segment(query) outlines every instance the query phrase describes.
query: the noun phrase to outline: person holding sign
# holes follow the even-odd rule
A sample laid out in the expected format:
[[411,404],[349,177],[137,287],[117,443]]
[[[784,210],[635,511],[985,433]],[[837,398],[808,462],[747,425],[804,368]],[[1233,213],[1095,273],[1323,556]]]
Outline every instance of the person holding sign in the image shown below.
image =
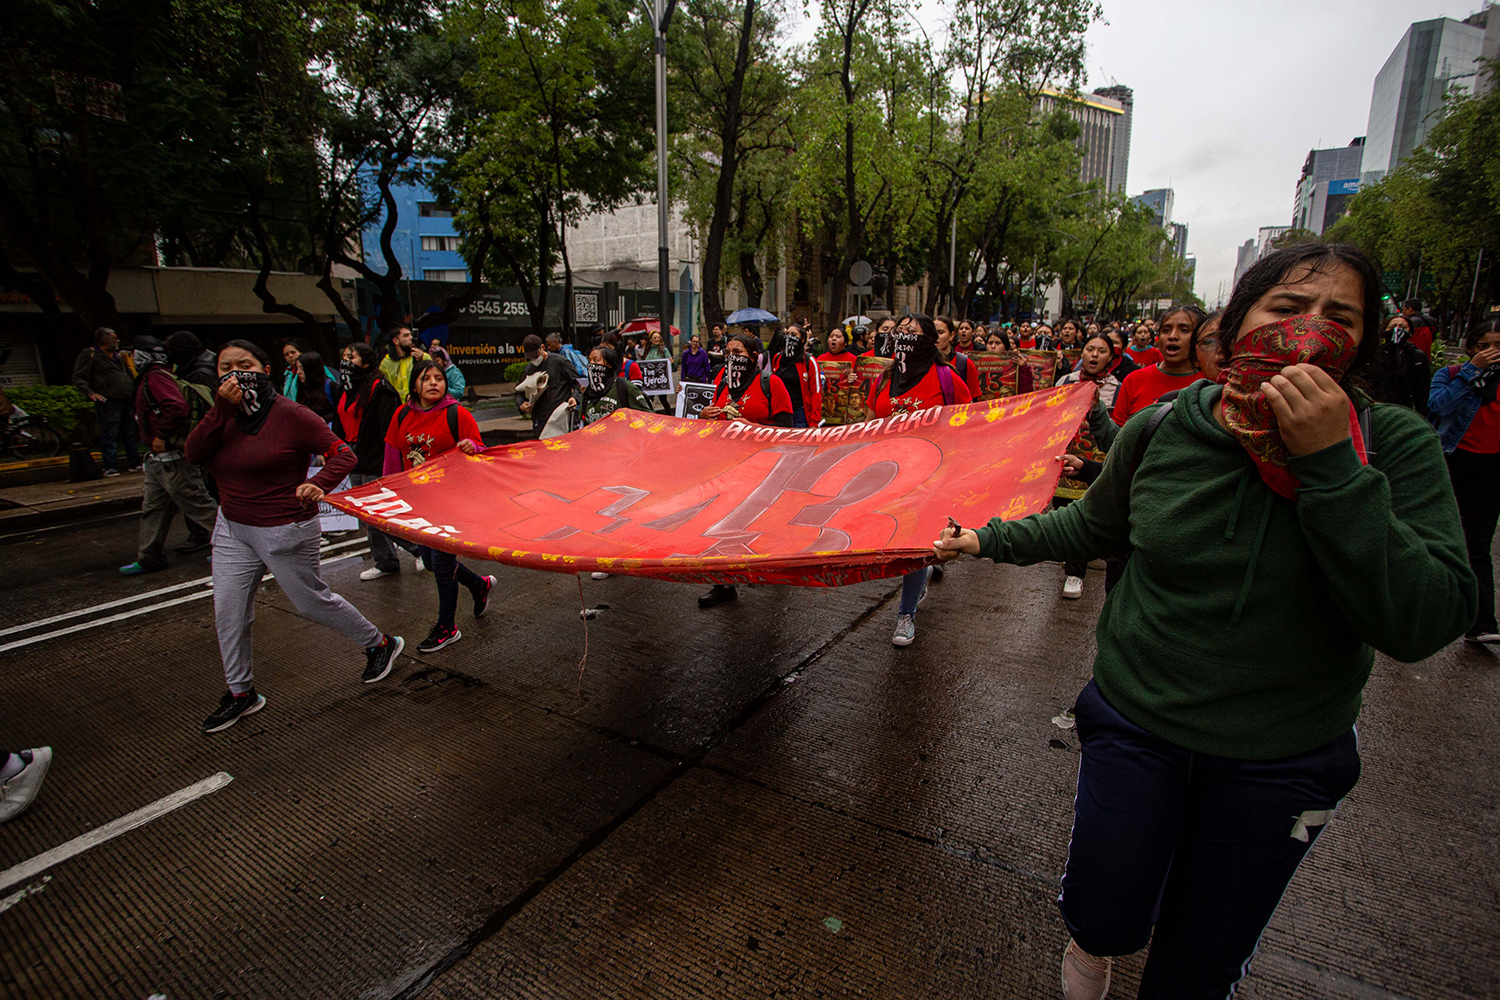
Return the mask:
[[[887,418],[897,414],[908,414],[946,405],[971,402],[972,398],[967,385],[939,355],[937,326],[931,317],[918,313],[904,318],[891,336],[894,364],[872,386],[866,402],[866,419]],[[930,566],[905,574],[896,626],[892,639],[894,645],[904,647],[912,644],[916,634],[914,618],[919,603],[925,595],[931,572]]]
[[[741,420],[758,424],[783,427],[793,427],[792,403],[785,384],[778,375],[760,371],[758,344],[749,335],[734,336],[726,345],[723,375],[712,405],[700,410],[701,419]],[[736,585],[715,585],[697,600],[701,609],[738,599],[738,593]]]
[[582,411],[582,427],[605,418],[618,409],[650,410],[651,406],[641,387],[621,374],[620,358],[613,349],[599,345],[591,351],[588,358],[588,385],[583,392]]
[[791,401],[793,426],[803,428],[809,426],[809,413],[813,422],[821,418],[822,379],[816,362],[807,355],[802,328],[792,324],[780,335],[773,350],[770,370],[782,380]]

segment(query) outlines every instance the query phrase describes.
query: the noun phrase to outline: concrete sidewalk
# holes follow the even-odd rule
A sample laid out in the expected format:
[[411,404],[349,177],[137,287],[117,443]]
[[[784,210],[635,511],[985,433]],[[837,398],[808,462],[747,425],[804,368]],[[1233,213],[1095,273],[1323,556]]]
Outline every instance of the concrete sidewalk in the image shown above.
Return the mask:
[[0,535],[46,527],[85,517],[139,509],[142,501],[143,475],[137,472],[80,483],[56,482],[19,486],[0,490]]

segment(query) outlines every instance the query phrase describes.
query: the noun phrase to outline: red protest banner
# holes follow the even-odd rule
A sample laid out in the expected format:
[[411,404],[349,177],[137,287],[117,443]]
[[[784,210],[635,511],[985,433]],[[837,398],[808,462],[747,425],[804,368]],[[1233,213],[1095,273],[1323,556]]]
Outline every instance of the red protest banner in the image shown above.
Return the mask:
[[556,438],[501,447],[471,457],[455,449],[419,467],[328,497],[328,502],[392,534],[445,551],[535,569],[571,573],[597,570],[687,582],[834,586],[902,574],[931,561],[931,546],[950,514],[971,528],[995,516],[1013,520],[1046,508],[1061,470],[1055,458],[1072,439],[1095,397],[1092,382],[1007,399],[960,405],[834,427],[791,429],[736,422],[686,420],[624,409],[583,429]]

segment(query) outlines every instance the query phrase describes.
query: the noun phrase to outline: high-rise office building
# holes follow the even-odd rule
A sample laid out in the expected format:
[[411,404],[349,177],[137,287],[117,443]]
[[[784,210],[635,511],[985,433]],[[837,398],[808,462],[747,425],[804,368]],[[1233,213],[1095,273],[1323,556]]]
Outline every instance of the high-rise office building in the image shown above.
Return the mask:
[[1234,274],[1233,282],[1236,286],[1243,275],[1259,258],[1256,240],[1252,238],[1246,240],[1244,244],[1239,247],[1237,253],[1237,262]]
[[1139,195],[1133,196],[1131,200],[1146,207],[1154,213],[1157,222],[1165,228],[1171,228],[1175,194],[1172,188],[1149,189]]
[[1191,256],[1187,251],[1188,225],[1184,223],[1175,223],[1170,223],[1170,231],[1174,255],[1180,260],[1185,260]]
[[1120,191],[1124,185],[1124,165],[1128,160],[1130,107],[1113,97],[1096,94],[1070,95],[1054,90],[1043,90],[1038,99],[1038,110],[1045,115],[1060,109],[1078,122],[1081,131],[1076,146],[1083,153],[1080,165],[1080,180],[1086,183],[1097,180],[1106,191]]
[[1489,9],[1464,22],[1445,17],[1411,24],[1375,78],[1360,174],[1363,183],[1375,183],[1397,168],[1425,138],[1440,116],[1446,93],[1455,88],[1472,93],[1475,89],[1487,32],[1484,25],[1468,23],[1482,16],[1488,22]]
[[1133,116],[1133,89],[1125,85],[1115,84],[1108,87],[1096,88],[1092,93],[1119,103],[1123,109],[1123,116],[1116,122],[1111,141],[1111,161],[1109,190],[1122,193],[1126,188]]
[[[1500,14],[1492,15],[1493,5],[1487,4],[1483,10],[1464,19],[1465,24],[1484,29],[1484,34],[1481,50],[1481,59],[1491,61],[1500,59]],[[1495,74],[1482,66],[1475,82],[1474,93],[1481,96],[1494,90],[1500,81],[1496,80]]]
[[1306,229],[1319,235],[1341,215],[1348,201],[1358,190],[1365,137],[1357,137],[1348,146],[1309,151],[1297,184],[1292,219],[1292,227]]

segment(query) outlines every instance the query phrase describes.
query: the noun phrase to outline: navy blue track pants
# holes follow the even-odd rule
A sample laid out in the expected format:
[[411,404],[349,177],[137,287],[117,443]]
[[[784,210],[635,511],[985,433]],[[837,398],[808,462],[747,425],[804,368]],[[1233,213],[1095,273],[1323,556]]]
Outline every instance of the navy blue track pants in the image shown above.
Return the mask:
[[1121,716],[1091,681],[1076,700],[1075,717],[1082,748],[1072,836],[1059,907],[1076,944],[1095,956],[1124,956],[1152,944],[1138,996],[1152,1000],[1222,1000],[1233,995],[1294,872],[1340,801],[1359,779],[1360,763],[1353,730],[1312,751],[1276,760],[1238,760],[1187,751],[1152,735]]

